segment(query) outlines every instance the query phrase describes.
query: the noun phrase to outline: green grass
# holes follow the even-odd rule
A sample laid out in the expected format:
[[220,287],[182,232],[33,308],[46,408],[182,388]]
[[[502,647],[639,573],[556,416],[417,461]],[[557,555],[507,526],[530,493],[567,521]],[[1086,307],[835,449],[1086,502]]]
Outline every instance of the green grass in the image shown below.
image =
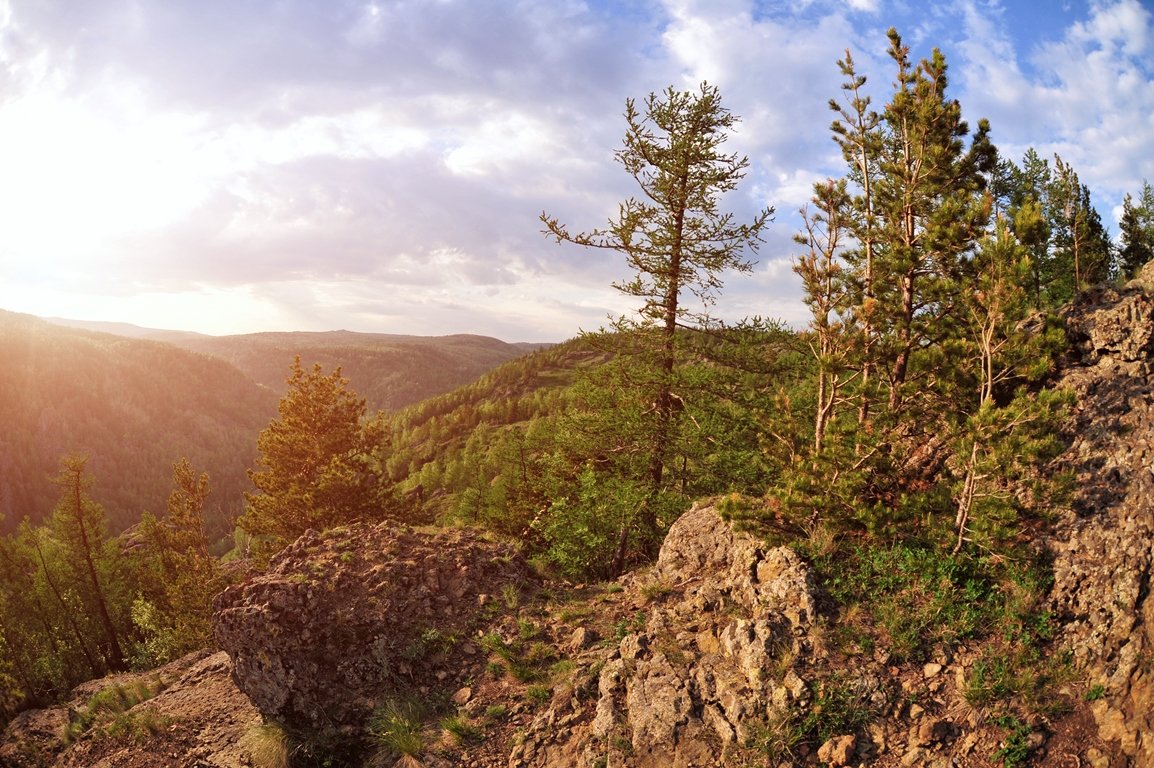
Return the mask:
[[843,608],[861,604],[883,634],[880,639],[896,660],[924,661],[935,645],[953,646],[964,640],[983,635],[997,622],[1002,604],[995,575],[979,561],[965,556],[952,556],[937,548],[905,544],[894,545],[860,544],[843,553],[829,555],[814,561],[829,593]]
[[417,758],[428,746],[422,733],[422,725],[425,713],[422,707],[411,701],[389,700],[378,707],[370,721],[369,727],[370,739],[378,746],[402,757]]
[[475,726],[466,718],[457,715],[444,718],[440,723],[443,730],[451,734],[455,742],[459,745],[467,745],[480,741],[481,733],[479,729]]
[[1030,727],[1015,717],[1006,715],[995,719],[995,723],[1008,732],[1000,747],[994,754],[994,758],[1002,761],[1005,768],[1013,768],[1027,764],[1031,750],[1029,743],[1029,737],[1032,731]]
[[[549,666],[557,660],[555,648],[545,642],[528,640],[539,635],[539,629],[536,625],[522,621],[519,625],[519,636],[515,641],[508,642],[495,632],[485,635],[480,642],[485,649],[499,658],[510,675],[520,682],[528,683],[540,679]],[[499,674],[500,663],[491,661],[487,667],[492,674]]]
[[1084,701],[1091,702],[1099,700],[1105,697],[1106,693],[1105,685],[1099,683],[1091,686],[1086,692],[1083,697]]
[[967,675],[963,693],[967,701],[993,717],[1058,714],[1070,704],[1055,692],[1059,684],[1069,679],[1071,666],[1065,658],[1049,651],[1056,624],[1044,601],[1052,577],[1046,565],[1018,556],[963,553],[955,555],[936,545],[916,541],[882,542],[866,539],[836,551],[810,555],[825,592],[835,605],[837,618],[829,630],[834,646],[848,655],[884,647],[896,662],[923,662],[942,649],[947,651],[962,643],[977,644],[983,649]]
[[526,689],[525,696],[528,701],[536,705],[541,705],[549,702],[552,696],[552,691],[550,687],[546,685],[531,685]]
[[82,735],[95,727],[105,725],[113,721],[137,705],[154,697],[164,689],[164,684],[157,678],[138,680],[128,684],[115,684],[102,689],[93,695],[82,709],[71,714],[69,722],[65,727],[62,737],[65,744],[70,744]]

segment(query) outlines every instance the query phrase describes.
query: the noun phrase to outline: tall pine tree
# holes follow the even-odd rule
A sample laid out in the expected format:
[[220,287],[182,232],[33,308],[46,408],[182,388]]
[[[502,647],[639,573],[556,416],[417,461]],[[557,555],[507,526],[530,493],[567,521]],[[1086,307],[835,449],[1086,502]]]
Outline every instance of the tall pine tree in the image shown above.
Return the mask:
[[[626,136],[616,158],[637,184],[642,195],[624,200],[606,228],[573,234],[555,218],[541,214],[545,234],[558,240],[622,253],[634,276],[613,286],[623,293],[640,300],[639,319],[617,318],[613,328],[642,342],[635,357],[648,370],[646,378],[651,391],[646,469],[649,503],[642,503],[638,516],[644,548],[653,547],[661,527],[654,502],[668,485],[668,467],[677,419],[684,410],[685,394],[678,391],[681,331],[709,326],[709,313],[727,271],[747,272],[752,268],[746,254],[756,249],[773,209],[762,210],[748,223],[740,224],[719,206],[723,195],[735,189],[748,167],[748,158],[723,152],[723,146],[738,119],[723,106],[718,88],[703,83],[697,91],[679,91],[671,87],[661,94],[649,94],[641,108],[631,99],[626,102]],[[624,550],[627,531],[623,528],[620,549]],[[700,310],[688,302],[691,297],[698,299]]]

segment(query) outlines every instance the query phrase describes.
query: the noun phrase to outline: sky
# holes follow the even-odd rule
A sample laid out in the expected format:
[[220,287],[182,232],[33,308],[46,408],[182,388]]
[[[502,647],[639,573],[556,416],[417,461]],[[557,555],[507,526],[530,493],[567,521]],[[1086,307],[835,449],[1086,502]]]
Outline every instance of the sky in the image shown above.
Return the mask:
[[603,226],[636,187],[613,157],[623,138],[625,99],[707,83],[718,86],[725,106],[741,118],[726,147],[749,158],[749,174],[722,205],[744,221],[768,205],[777,209],[751,274],[728,275],[714,311],[719,318],[773,317],[801,327],[807,318],[791,263],[799,216],[815,181],[846,172],[828,129],[841,80],[836,63],[849,49],[880,107],[893,81],[884,31],[896,26],[917,60],[940,47],[950,67],[950,89],[972,126],[987,116],[1001,154],[1018,162],[1028,147],[1073,164],[1113,236],[1125,194],[1154,179],[1154,2],[1145,0],[480,0],[0,0],[0,310],[221,334],[277,330],[347,330],[432,335],[473,332],[512,341],[561,341],[637,308],[611,284],[631,277],[621,255],[556,243],[540,234],[543,210],[578,232]]

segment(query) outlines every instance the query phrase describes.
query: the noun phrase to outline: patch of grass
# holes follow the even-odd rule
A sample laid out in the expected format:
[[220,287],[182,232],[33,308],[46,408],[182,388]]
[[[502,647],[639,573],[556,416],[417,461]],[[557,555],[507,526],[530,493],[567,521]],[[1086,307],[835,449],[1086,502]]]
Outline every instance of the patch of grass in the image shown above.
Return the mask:
[[522,618],[518,620],[518,635],[521,640],[530,640],[536,638],[540,633],[540,627],[534,622],[528,619]]
[[1008,716],[1012,714],[1040,714],[1051,716],[1070,711],[1070,701],[1054,692],[1059,684],[1068,680],[1073,673],[1069,657],[1047,655],[1043,648],[1000,641],[989,646],[975,662],[966,680],[963,695],[970,704],[980,707],[997,716]]
[[548,677],[552,680],[557,680],[571,675],[576,668],[576,663],[568,659],[560,659],[551,664],[548,670]]
[[487,706],[483,714],[486,719],[492,722],[497,722],[502,721],[508,717],[509,711],[505,705],[499,704]]
[[1015,717],[1006,715],[995,719],[995,724],[1009,732],[994,755],[995,759],[1001,760],[1005,768],[1012,768],[1027,764],[1031,750],[1029,738],[1032,731],[1031,727]]
[[1089,687],[1083,697],[1084,701],[1091,702],[1099,700],[1105,697],[1106,691],[1104,684],[1096,683]]
[[655,580],[646,583],[642,586],[641,591],[642,596],[647,603],[655,602],[669,594],[673,591],[672,586],[664,582]]
[[[520,682],[531,682],[539,679],[546,668],[556,660],[556,652],[550,644],[540,641],[528,642],[528,637],[536,637],[540,628],[531,623],[521,623],[519,637],[510,643],[496,633],[490,633],[481,639],[481,646],[499,658],[510,675]],[[494,674],[501,674],[498,669],[501,665],[491,660],[487,668]]]
[[787,761],[796,757],[798,748],[806,739],[806,735],[796,714],[793,710],[784,712],[774,711],[763,721],[750,726],[747,743],[742,745],[764,753],[770,762],[783,760]]
[[513,612],[519,608],[521,601],[520,592],[516,584],[508,583],[502,586],[502,601],[506,609]]
[[552,691],[550,687],[545,685],[530,685],[525,692],[526,699],[531,703],[535,705],[541,705],[549,702],[552,696]]
[[69,744],[94,727],[111,722],[137,705],[154,697],[166,687],[158,677],[138,680],[127,684],[115,684],[100,690],[91,697],[84,708],[72,714],[62,736],[64,743]]
[[259,725],[247,731],[241,740],[241,745],[249,754],[255,768],[291,768],[292,741],[283,728],[276,723],[268,722]]
[[990,706],[997,702],[1007,700],[1019,694],[1025,687],[1027,683],[1020,675],[1013,658],[1003,650],[984,653],[974,664],[966,680],[963,695],[969,703],[978,706]]
[[869,701],[868,693],[856,680],[835,674],[810,685],[812,702],[808,707],[799,707],[796,703],[784,710],[771,710],[763,720],[750,726],[742,746],[764,753],[771,765],[781,761],[791,761],[799,758],[803,747],[814,749],[834,736],[860,731],[878,716],[877,708]]
[[996,581],[980,562],[965,556],[951,556],[935,547],[904,543],[890,546],[874,544],[859,545],[840,555],[827,556],[815,561],[831,596],[844,606],[867,605],[865,612],[884,633],[886,646],[896,659],[925,660],[930,650],[937,644],[950,646],[983,633],[993,624],[1000,603]]
[[150,706],[120,714],[105,726],[96,732],[97,738],[126,739],[134,744],[141,744],[149,738],[157,735],[168,729],[176,722],[174,718],[162,714]]
[[369,727],[369,738],[377,747],[402,757],[417,758],[428,746],[422,733],[422,725],[425,713],[422,707],[415,702],[396,700],[387,700],[377,708],[370,720]]
[[459,636],[455,633],[446,633],[435,627],[425,629],[401,651],[401,657],[409,661],[418,661],[430,655],[449,653],[459,641]]
[[480,730],[476,727],[466,718],[459,716],[451,716],[444,718],[441,722],[441,727],[452,736],[455,742],[459,745],[467,745],[480,741],[481,735]]
[[630,618],[622,618],[615,624],[614,638],[618,643],[628,635],[641,631],[645,626],[646,617],[644,612],[640,611]]
[[867,693],[854,680],[835,674],[812,685],[813,702],[800,724],[801,732],[812,735],[814,747],[835,736],[859,731],[872,721],[878,714],[868,699]]
[[557,615],[557,619],[563,623],[569,624],[575,621],[584,620],[595,614],[595,607],[589,603],[569,606],[560,610]]

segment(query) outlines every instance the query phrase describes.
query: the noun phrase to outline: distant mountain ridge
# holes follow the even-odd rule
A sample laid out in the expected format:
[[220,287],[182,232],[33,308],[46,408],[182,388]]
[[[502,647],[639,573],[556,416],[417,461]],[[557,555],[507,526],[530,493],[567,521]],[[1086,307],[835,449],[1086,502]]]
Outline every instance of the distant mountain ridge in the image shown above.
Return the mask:
[[251,489],[245,471],[255,463],[257,434],[273,419],[294,356],[299,355],[304,366],[320,363],[327,371],[340,366],[353,391],[366,399],[369,411],[398,409],[468,384],[495,367],[544,345],[512,344],[481,336],[416,337],[336,331],[320,333],[268,333],[221,337],[121,324],[50,320],[0,310],[0,418],[5,428],[0,434],[0,530],[10,530],[22,519],[43,520],[58,499],[58,490],[51,482],[63,455],[87,452],[95,481],[94,498],[106,507],[113,531],[131,526],[144,510],[162,514],[171,485],[171,464],[187,456],[196,470],[209,472],[212,488],[208,512],[214,535],[226,533],[243,506],[242,492]]
[[174,342],[180,339],[195,338],[208,338],[208,335],[190,331],[151,328],[123,322],[78,320],[58,317],[42,317],[42,319],[52,324],[76,329],[110,334],[132,338],[162,341]]
[[427,336],[359,332],[344,330],[316,332],[267,332],[222,336],[214,336],[190,332],[147,328],[125,323],[82,321],[53,318],[47,321],[58,325],[168,343],[225,360],[259,384],[281,393],[293,358],[299,355],[305,367],[319,362],[327,370],[340,366],[353,391],[365,398],[370,411],[397,410],[469,383],[501,364],[552,344],[523,342],[511,343],[482,335],[466,334]]

